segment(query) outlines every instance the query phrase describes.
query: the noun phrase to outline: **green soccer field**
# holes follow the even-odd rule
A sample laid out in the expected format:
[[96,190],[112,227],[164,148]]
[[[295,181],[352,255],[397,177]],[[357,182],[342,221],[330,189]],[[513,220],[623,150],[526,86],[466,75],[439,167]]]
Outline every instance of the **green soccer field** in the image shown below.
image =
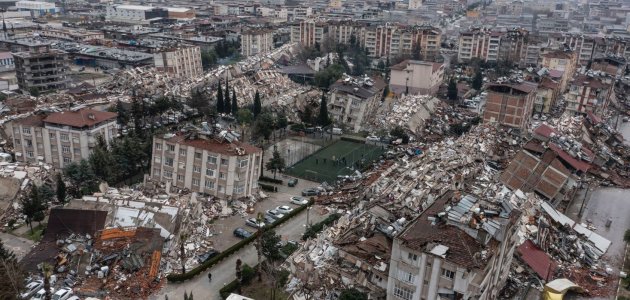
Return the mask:
[[325,181],[329,183],[336,181],[338,175],[349,175],[353,174],[355,169],[361,169],[377,159],[386,150],[380,146],[369,145],[361,143],[340,140],[326,147],[325,147],[287,169],[286,173],[290,175],[314,181],[321,182]]

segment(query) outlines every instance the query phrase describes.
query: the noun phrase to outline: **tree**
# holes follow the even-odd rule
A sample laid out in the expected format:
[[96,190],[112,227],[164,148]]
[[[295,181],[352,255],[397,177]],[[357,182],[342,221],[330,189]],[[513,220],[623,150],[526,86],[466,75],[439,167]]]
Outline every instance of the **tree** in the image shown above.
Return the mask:
[[152,148],[152,144],[150,141],[144,142],[140,139],[132,137],[126,136],[111,144],[111,154],[116,164],[116,173],[120,179],[129,179],[141,172],[148,163],[149,159],[151,156],[150,152]]
[[[257,237],[257,242],[256,246],[257,252],[257,262],[258,262],[257,266],[258,282],[262,281],[262,275],[261,270],[262,258],[261,260],[262,254],[262,236],[264,231],[264,227],[259,229],[256,233]],[[262,212],[258,212],[256,219],[257,223],[258,224],[262,224],[264,221],[264,217]]]
[[330,86],[332,84],[342,77],[343,73],[346,72],[343,66],[339,64],[332,64],[324,69],[317,72],[314,77],[314,84],[319,87],[323,89],[328,89]]
[[201,115],[206,116],[210,115],[210,104],[208,100],[207,99],[205,94],[199,91],[192,91],[190,97],[187,102],[190,107],[197,110]]
[[451,79],[448,84],[447,93],[447,98],[452,101],[456,101],[458,97],[458,93],[457,84],[454,78],[451,78]]
[[242,277],[242,263],[241,259],[237,259],[235,265],[235,272],[237,280],[237,290],[239,294],[243,292],[241,291]]
[[324,93],[322,93],[322,97],[321,99],[319,113],[317,119],[317,124],[321,126],[326,126],[330,124],[331,123],[329,115],[327,109],[327,104],[326,97]]
[[389,86],[387,85],[385,85],[385,89],[384,87],[382,98],[384,99],[387,98],[388,94],[389,96],[390,89],[389,91]]
[[24,285],[24,273],[17,261],[14,253],[4,247],[2,240],[0,240],[0,299],[18,299],[18,296],[23,289]]
[[416,40],[413,45],[412,48],[412,58],[415,60],[422,60],[421,49],[419,40]]
[[624,234],[624,240],[626,243],[630,243],[630,229],[629,229],[625,231]]
[[481,89],[483,85],[483,76],[481,70],[478,69],[473,79],[472,84],[472,88],[478,91],[481,90]]
[[[184,295],[184,300],[194,300],[193,298],[193,294],[191,290],[190,294],[187,294],[185,290]],[[168,300],[167,298],[166,300]]]
[[140,103],[135,97],[132,99],[132,103],[131,114],[133,119],[134,125],[134,131],[137,133],[142,131],[142,125],[143,111]]
[[379,60],[378,65],[377,63],[377,68],[382,72],[386,71],[385,70],[385,62],[384,64],[383,60]]
[[232,99],[231,110],[233,116],[236,116],[239,109],[238,106],[237,98],[236,97],[236,93],[234,89],[232,89],[232,95],[233,95]]
[[35,87],[31,87],[29,90],[30,95],[34,97],[38,97],[40,96],[40,92],[39,89]]
[[111,152],[107,147],[107,145],[102,136],[98,136],[99,143],[98,141],[99,146],[95,147],[88,157],[91,167],[94,172],[95,176],[104,181],[111,183],[116,183],[117,179],[116,175],[117,173],[115,169],[117,165]]
[[278,113],[276,117],[276,124],[279,129],[285,129],[288,125],[288,120],[285,114],[283,113]]
[[64,174],[68,179],[71,183],[70,194],[76,198],[80,198],[84,195],[90,194],[98,190],[98,179],[94,173],[88,160],[82,160],[78,163],[72,163],[68,165],[64,168]]
[[231,102],[229,84],[228,80],[226,78],[225,93],[225,98],[223,104],[224,105],[223,112],[227,114],[231,113]]
[[250,110],[246,108],[240,108],[236,114],[236,117],[237,121],[241,124],[250,124],[252,121],[254,117],[254,116]]
[[185,244],[188,238],[188,234],[186,233],[181,233],[180,236],[179,245],[180,243],[180,259],[182,270],[182,274],[185,274],[186,272],[185,261],[186,261],[185,250]]
[[338,299],[339,300],[367,300],[368,298],[366,294],[357,290],[358,289],[353,288],[351,289],[347,289],[342,291]]
[[273,130],[273,126],[274,120],[272,114],[268,112],[264,112],[266,113],[261,113],[254,123],[254,134],[260,137],[261,135],[265,140],[269,140],[269,139]]
[[266,170],[271,171],[272,171],[274,175],[274,180],[276,177],[276,175],[278,171],[282,171],[285,167],[285,162],[284,158],[281,157],[279,151],[275,148],[271,159],[267,162],[265,166]]
[[350,68],[346,60],[345,60],[343,51],[340,49],[339,48],[337,53],[338,55],[338,64],[342,66],[345,72],[346,73],[350,74],[352,70]]
[[303,123],[312,124],[313,122],[313,112],[312,108],[310,104],[306,104],[306,105],[303,112],[300,115],[300,117]]
[[262,109],[261,101],[260,96],[258,90],[257,90],[255,94],[253,108],[253,112],[254,118],[257,118],[260,113],[261,113]]
[[396,138],[397,139],[402,139],[402,143],[406,145],[409,141],[409,136],[405,131],[405,129],[400,126],[397,126],[391,130],[390,133],[391,136]]
[[217,92],[216,107],[217,113],[221,113],[224,112],[224,98],[222,89],[220,80],[219,82]]
[[57,173],[56,176],[56,193],[57,199],[62,205],[65,204],[66,196],[66,186],[64,181],[63,180],[61,173]]
[[118,100],[116,104],[117,120],[117,122],[121,125],[127,125],[129,121],[129,115],[127,111],[120,100]]
[[281,237],[272,229],[266,231],[262,234],[261,241],[261,251],[264,256],[269,260],[277,260],[281,258],[280,251],[278,247],[279,242],[281,241]]
[[53,267],[47,263],[43,263],[42,266],[43,279],[44,283],[45,297],[46,300],[51,300],[52,295],[51,294],[50,278],[52,274],[52,269]]
[[22,213],[25,215],[27,224],[28,224],[32,233],[33,231],[32,222],[40,218],[41,214],[46,208],[45,204],[42,200],[42,198],[39,192],[39,188],[37,186],[33,185],[29,194],[27,197],[22,198],[21,202],[22,206]]
[[217,55],[215,50],[211,50],[209,51],[205,51],[201,53],[201,57],[202,65],[204,69],[208,69],[217,63]]

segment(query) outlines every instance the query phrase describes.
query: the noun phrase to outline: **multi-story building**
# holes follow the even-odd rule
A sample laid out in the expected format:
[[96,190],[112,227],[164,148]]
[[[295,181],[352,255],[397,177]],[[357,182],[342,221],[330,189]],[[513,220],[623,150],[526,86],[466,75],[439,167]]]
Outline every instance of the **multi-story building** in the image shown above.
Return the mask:
[[16,72],[16,76],[19,87],[24,91],[30,91],[34,89],[40,92],[62,89],[66,88],[68,80],[66,74],[69,68],[68,63],[68,54],[60,50],[50,48],[50,44],[40,43],[35,43],[28,45],[27,51],[13,52],[14,61]]
[[565,92],[568,86],[568,83],[572,77],[575,72],[577,63],[577,56],[576,52],[568,50],[556,50],[542,54],[542,67],[552,70],[563,72],[563,75],[560,81],[560,88],[561,92]]
[[192,191],[211,195],[219,197],[236,199],[252,195],[257,189],[257,180],[260,175],[260,167],[262,156],[262,150],[249,144],[239,142],[218,134],[211,134],[207,128],[202,131],[197,131],[184,133],[168,134],[161,136],[155,136],[153,140],[153,154],[151,166],[151,177],[156,180],[169,183],[174,187],[186,188]]
[[596,71],[600,71],[605,73],[613,77],[622,75],[626,68],[626,61],[624,57],[614,56],[609,55],[607,56],[600,56],[592,59],[591,70]]
[[589,111],[599,115],[608,105],[610,100],[614,93],[612,78],[607,76],[597,76],[594,74],[588,73],[590,74],[578,74],[572,81],[568,92],[565,97],[567,104],[567,110],[575,114],[585,114]]
[[386,84],[380,77],[373,80],[369,78],[357,78],[347,77],[339,80],[330,87],[331,93],[331,98],[328,105],[329,109],[329,113],[334,122],[348,126],[353,132],[359,132],[364,121],[377,109],[381,99],[383,90]]
[[527,129],[527,126],[531,117],[536,96],[537,84],[529,82],[523,82],[521,83],[493,84],[489,84],[486,89],[487,95],[483,118],[483,122],[496,123],[505,126],[519,129],[523,131]]
[[551,109],[555,104],[560,94],[560,85],[559,81],[556,81],[549,77],[546,76],[541,79],[537,91],[537,96],[535,100],[534,108],[534,112],[539,113],[549,113]]
[[159,18],[164,19],[168,19],[168,11],[162,8],[150,6],[134,5],[108,5],[106,9],[106,20],[110,22],[115,22],[135,24],[150,24],[152,19]]
[[269,29],[254,29],[245,31],[241,35],[241,54],[244,56],[250,56],[259,54],[267,52],[273,49],[274,44],[273,41],[273,31]]
[[194,46],[182,46],[153,54],[155,66],[158,70],[168,73],[176,77],[185,78],[193,78],[201,76],[203,72],[200,47]]
[[26,162],[36,162],[43,161],[52,165],[57,168],[62,168],[68,164],[88,158],[92,150],[97,144],[99,136],[109,143],[117,134],[116,113],[107,112],[84,108],[76,110],[52,113],[48,115],[34,115],[10,122],[6,129],[8,134],[12,139],[15,151],[16,160]]
[[325,23],[320,22],[313,20],[305,20],[291,26],[291,42],[296,43],[300,43],[306,47],[313,47],[316,43],[321,44],[323,37],[324,39],[325,30],[327,27]]
[[463,62],[473,59],[479,59],[488,62],[508,62],[512,64],[520,64],[525,56],[526,58],[529,32],[527,30],[516,28],[500,31],[490,31],[479,28],[474,28],[468,31],[461,32],[459,38],[458,61]]
[[93,40],[104,40],[104,32],[100,31],[77,30],[72,28],[44,28],[38,32],[40,36],[71,41],[81,42],[85,42]]
[[[478,199],[470,195],[461,196],[457,193],[450,191],[440,197],[428,207],[399,234],[393,239],[389,269],[389,276],[386,300],[409,299],[472,299],[487,300],[499,298],[499,293],[507,278],[517,241],[517,223],[521,212],[504,208],[501,204]],[[493,213],[484,215],[484,210]]]
[[44,2],[36,1],[18,1],[14,3],[18,11],[27,11],[31,13],[33,17],[37,17],[42,16],[49,14],[54,14],[58,12],[58,9],[56,8],[55,3]]
[[434,95],[438,90],[443,81],[444,75],[444,65],[441,63],[410,60],[406,60],[391,67],[389,87],[392,92],[399,95],[404,93],[415,94],[429,94]]
[[[472,30],[460,32],[458,46],[459,44],[458,53],[458,62],[465,62],[477,58],[482,60],[486,60],[488,54],[490,41],[490,36],[485,30],[477,29]],[[494,55],[494,51],[498,52],[498,45],[495,44],[496,49],[492,49]]]

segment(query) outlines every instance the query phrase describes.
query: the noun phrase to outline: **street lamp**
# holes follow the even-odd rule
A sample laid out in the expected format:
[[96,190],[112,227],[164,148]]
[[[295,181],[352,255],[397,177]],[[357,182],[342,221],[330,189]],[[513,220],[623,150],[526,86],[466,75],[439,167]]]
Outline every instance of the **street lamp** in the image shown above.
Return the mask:
[[309,221],[310,211],[312,208],[312,206],[310,206],[306,208],[307,214],[306,224],[305,225],[306,229],[305,231],[309,229],[310,225]]

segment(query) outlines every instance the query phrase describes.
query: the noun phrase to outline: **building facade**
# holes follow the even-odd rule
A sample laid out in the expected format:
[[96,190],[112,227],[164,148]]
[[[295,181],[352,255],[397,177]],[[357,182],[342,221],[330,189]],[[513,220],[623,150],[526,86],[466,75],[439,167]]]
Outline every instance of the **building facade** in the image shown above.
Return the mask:
[[561,92],[565,92],[568,87],[568,84],[572,77],[575,72],[577,63],[577,53],[573,51],[565,50],[557,50],[542,54],[542,67],[552,70],[563,72],[562,77],[560,80],[560,88]]
[[35,115],[11,122],[7,128],[7,133],[12,139],[15,151],[16,160],[33,163],[41,161],[51,164],[56,168],[62,168],[70,163],[79,161],[88,158],[93,148],[97,145],[97,141],[101,136],[108,144],[117,134],[116,113],[106,112],[89,109],[78,110],[53,113],[48,115]]
[[273,40],[273,31],[268,29],[259,29],[255,30],[249,30],[242,33],[241,38],[241,54],[244,56],[251,56],[256,55],[267,52],[272,50],[274,45]]
[[35,1],[18,1],[14,4],[18,11],[27,11],[31,13],[32,17],[44,16],[48,14],[54,14],[59,12],[54,3]]
[[589,111],[599,115],[603,110],[607,108],[611,98],[614,94],[612,80],[609,76],[601,77],[590,74],[578,74],[572,81],[568,92],[565,97],[567,104],[567,110],[575,114],[585,114]]
[[152,6],[132,5],[108,5],[106,9],[106,20],[110,22],[114,22],[136,24],[149,24],[152,19],[166,19],[169,17],[169,13],[167,9]]
[[527,129],[532,113],[536,96],[537,84],[529,82],[522,83],[502,84],[491,84],[486,87],[487,96],[486,105],[483,116],[483,121],[487,123],[496,123],[505,126],[519,129],[523,131]]
[[153,155],[151,165],[151,177],[162,182],[169,182],[172,186],[224,198],[230,197],[235,199],[252,195],[258,189],[257,182],[260,172],[260,167],[262,156],[262,150],[251,145],[234,141],[230,142],[199,133],[192,136],[179,133],[153,137]]
[[359,132],[364,121],[377,109],[382,97],[382,92],[386,84],[382,79],[378,78],[374,80],[367,78],[355,78],[347,77],[344,79],[340,79],[330,87],[331,93],[331,98],[328,104],[329,109],[329,113],[333,121],[338,124],[343,124],[347,126],[354,132]]
[[409,60],[404,61],[391,67],[389,87],[392,92],[399,95],[404,93],[415,94],[427,94],[434,95],[438,90],[443,81],[444,75],[444,65],[440,63],[429,62]]
[[27,51],[16,52],[12,53],[14,60],[18,85],[23,91],[31,91],[35,89],[40,92],[62,89],[66,88],[68,80],[66,73],[69,68],[68,61],[68,54],[63,51],[55,49],[51,49],[49,44],[31,45]]
[[194,46],[182,46],[153,55],[155,66],[158,70],[168,73],[176,77],[185,78],[192,78],[201,76],[203,72],[200,47]]

